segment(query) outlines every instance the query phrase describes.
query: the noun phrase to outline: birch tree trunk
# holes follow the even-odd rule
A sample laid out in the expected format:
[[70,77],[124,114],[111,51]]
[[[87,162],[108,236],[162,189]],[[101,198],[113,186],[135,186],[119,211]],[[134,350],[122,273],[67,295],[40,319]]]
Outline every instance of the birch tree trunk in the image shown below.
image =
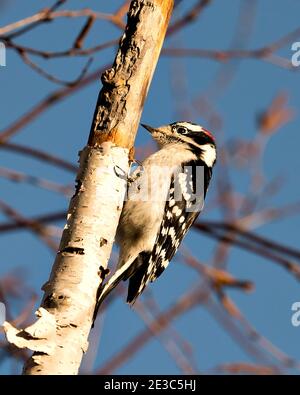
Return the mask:
[[133,0],[130,6],[127,25],[124,33],[112,68],[105,71],[102,76],[103,87],[99,94],[88,143],[80,153],[80,166],[76,181],[76,191],[70,202],[67,219],[56,258],[49,279],[43,287],[44,295],[41,306],[36,313],[38,319],[33,325],[19,331],[6,321],[4,325],[8,341],[21,348],[27,348],[35,352],[24,366],[24,373],[29,375],[50,374],[77,374],[83,354],[88,349],[88,340],[96,298],[96,293],[110,255],[126,189],[126,179],[117,176],[119,168],[127,175],[131,153],[143,106],[164,39],[173,5],[173,0]]

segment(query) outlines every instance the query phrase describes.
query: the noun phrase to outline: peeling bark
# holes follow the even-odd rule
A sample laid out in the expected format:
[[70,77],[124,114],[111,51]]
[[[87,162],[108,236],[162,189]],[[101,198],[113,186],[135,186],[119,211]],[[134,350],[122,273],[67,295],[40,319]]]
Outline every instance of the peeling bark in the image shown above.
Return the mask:
[[55,349],[55,334],[56,328],[54,316],[46,310],[41,307],[37,310],[36,315],[38,319],[34,324],[24,329],[20,330],[17,329],[8,322],[4,322],[3,327],[5,331],[7,339],[12,344],[19,348],[26,348],[33,351],[37,351],[40,353],[50,355],[54,353]]
[[[173,0],[133,0],[128,13],[128,22],[124,33],[112,68],[105,71],[102,76],[103,87],[99,95],[88,144],[97,145],[106,140],[114,141],[119,146],[131,148],[133,145],[140,118],[141,113],[167,28],[173,5]],[[126,134],[121,131],[126,129]]]
[[8,341],[21,348],[25,347],[35,352],[24,366],[24,373],[32,375],[43,374],[77,374],[83,354],[88,348],[88,337],[95,305],[98,286],[108,272],[107,266],[126,190],[126,180],[118,175],[117,169],[122,169],[122,174],[127,174],[135,137],[143,106],[163,42],[173,5],[173,0],[132,0],[128,16],[128,21],[113,66],[102,75],[103,88],[100,92],[97,103],[87,146],[80,152],[80,166],[76,181],[76,191],[70,202],[66,224],[49,280],[43,287],[44,295],[41,307],[36,314],[39,318],[33,325],[22,330],[18,330],[8,323],[4,323]]
[[[47,310],[53,318],[55,336],[53,336],[53,325],[49,326],[49,333],[45,332],[45,320],[40,318],[35,324],[36,332],[42,332],[42,339],[39,335],[32,338],[24,337],[22,345],[36,352],[25,368],[25,374],[77,374],[83,354],[88,348],[87,338],[91,327],[91,318],[94,310],[96,290],[100,283],[102,270],[106,268],[113,242],[116,227],[123,202],[123,194],[126,184],[125,180],[118,177],[115,172],[115,162],[126,172],[128,168],[128,149],[114,146],[111,142],[107,142],[98,147],[86,147],[80,154],[80,168],[77,179],[79,187],[71,200],[68,212],[67,223],[64,229],[58,253],[49,280],[42,288],[45,292],[42,304],[43,308]],[[44,348],[47,343],[51,344],[51,353],[45,352]],[[19,343],[13,343],[19,347]]]

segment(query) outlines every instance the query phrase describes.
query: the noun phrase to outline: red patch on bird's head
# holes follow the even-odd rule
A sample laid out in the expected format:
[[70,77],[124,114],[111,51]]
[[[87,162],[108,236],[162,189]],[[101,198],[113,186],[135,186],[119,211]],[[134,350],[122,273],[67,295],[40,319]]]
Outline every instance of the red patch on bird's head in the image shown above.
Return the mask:
[[215,143],[215,138],[212,133],[208,130],[204,128],[202,128],[204,133],[206,133]]

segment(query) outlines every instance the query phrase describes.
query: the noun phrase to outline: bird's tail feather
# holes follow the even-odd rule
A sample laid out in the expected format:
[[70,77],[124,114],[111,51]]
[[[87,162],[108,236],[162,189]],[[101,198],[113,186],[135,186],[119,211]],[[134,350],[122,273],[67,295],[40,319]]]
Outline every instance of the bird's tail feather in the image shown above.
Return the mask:
[[149,261],[145,260],[142,265],[139,266],[139,270],[138,270],[130,277],[129,282],[128,290],[127,303],[133,305],[138,296],[139,296],[144,288],[145,288],[147,281],[145,283],[145,278],[147,271],[148,266],[148,262]]
[[135,257],[129,260],[128,260],[128,261],[115,272],[105,284],[99,286],[96,299],[97,300],[93,316],[92,327],[94,327],[94,323],[96,319],[98,311],[100,306],[104,300],[108,295],[119,283],[122,279],[126,279],[128,278],[128,274],[131,270],[131,266],[136,257]]

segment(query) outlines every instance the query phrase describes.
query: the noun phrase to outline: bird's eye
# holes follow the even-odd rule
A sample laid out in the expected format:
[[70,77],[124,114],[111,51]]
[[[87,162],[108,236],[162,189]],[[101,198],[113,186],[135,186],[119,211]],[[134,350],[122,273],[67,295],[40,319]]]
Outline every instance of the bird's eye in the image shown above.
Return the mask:
[[182,127],[178,127],[177,129],[177,133],[182,134],[187,134],[187,132],[188,132],[186,128]]

